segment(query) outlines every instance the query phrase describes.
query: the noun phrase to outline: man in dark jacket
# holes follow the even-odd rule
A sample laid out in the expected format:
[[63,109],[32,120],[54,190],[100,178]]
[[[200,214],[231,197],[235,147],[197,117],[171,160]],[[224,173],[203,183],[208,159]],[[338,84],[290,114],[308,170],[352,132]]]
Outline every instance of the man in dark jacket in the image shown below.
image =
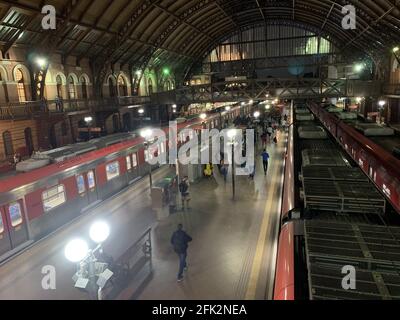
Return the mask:
[[182,281],[183,279],[183,271],[187,269],[187,265],[186,260],[187,254],[188,242],[192,241],[192,239],[184,230],[183,232],[183,228],[182,224],[178,224],[178,230],[176,230],[173,234],[171,239],[171,243],[174,247],[174,251],[178,254],[179,258],[179,270],[177,278],[178,282]]

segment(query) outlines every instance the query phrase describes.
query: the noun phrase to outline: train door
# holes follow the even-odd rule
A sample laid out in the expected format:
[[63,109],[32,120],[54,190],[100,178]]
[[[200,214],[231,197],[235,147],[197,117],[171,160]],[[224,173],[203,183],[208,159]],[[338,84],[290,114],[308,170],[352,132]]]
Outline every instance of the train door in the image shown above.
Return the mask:
[[6,252],[15,248],[29,240],[27,225],[25,219],[23,204],[21,200],[10,203],[10,204],[1,207],[0,241],[0,255],[6,253]]
[[9,235],[8,231],[7,222],[5,214],[5,212],[1,206],[0,211],[0,256],[4,254],[12,249],[10,236]]
[[88,191],[88,198],[89,204],[90,204],[97,201],[98,200],[97,187],[96,183],[95,172],[94,170],[90,170],[84,174]]

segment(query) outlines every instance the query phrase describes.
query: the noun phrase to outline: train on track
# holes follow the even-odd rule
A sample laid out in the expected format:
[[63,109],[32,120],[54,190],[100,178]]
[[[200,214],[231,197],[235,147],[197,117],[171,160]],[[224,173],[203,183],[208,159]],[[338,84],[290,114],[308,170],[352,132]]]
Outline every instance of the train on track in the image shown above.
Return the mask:
[[[47,157],[30,161],[28,165],[39,166],[31,171],[0,179],[0,261],[5,259],[65,224],[102,201],[117,193],[145,175],[149,170],[149,165],[146,161],[147,157],[168,151],[168,141],[160,146],[160,150],[146,150],[143,138],[133,133],[122,133],[46,152]],[[248,114],[251,106],[233,106],[231,109],[209,112],[204,120],[197,116],[189,120],[181,119],[178,123],[178,132],[188,127],[197,130],[219,128],[228,120],[232,120],[242,114]],[[162,129],[168,134],[168,127]]]
[[[282,198],[281,225],[278,247],[274,293],[274,300],[319,299],[379,299],[385,296],[396,299],[400,298],[396,290],[392,290],[393,283],[400,280],[398,267],[400,250],[399,239],[400,228],[393,226],[393,222],[397,227],[400,210],[400,161],[389,152],[376,144],[315,102],[301,102],[294,105],[291,116],[293,123],[290,127],[285,166],[285,179]],[[342,273],[339,267],[345,264],[356,265],[358,274],[363,274],[356,291],[347,291],[341,288]],[[381,272],[381,282],[373,280],[377,273]],[[307,134],[313,135],[319,140],[307,140]],[[384,295],[380,289],[386,286],[387,290]],[[326,139],[319,136],[326,131]]]

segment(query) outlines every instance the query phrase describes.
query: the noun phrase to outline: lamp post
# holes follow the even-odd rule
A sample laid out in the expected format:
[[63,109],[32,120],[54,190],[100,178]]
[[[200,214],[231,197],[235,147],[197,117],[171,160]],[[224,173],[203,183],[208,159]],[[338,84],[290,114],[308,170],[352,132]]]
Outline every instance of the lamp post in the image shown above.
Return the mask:
[[[142,130],[141,135],[145,140],[144,144],[146,149],[148,160],[149,160],[150,160],[149,148],[149,144],[151,141],[152,133],[153,133],[151,129],[144,129],[146,130]],[[150,161],[149,162],[149,174],[150,188],[152,188],[152,166],[150,162]]]
[[85,117],[84,120],[88,127],[88,140],[92,139],[91,138],[91,126],[93,119],[91,116],[87,116],[89,117]]
[[230,140],[231,148],[232,175],[232,199],[235,200],[235,164],[234,149],[236,133],[236,129],[232,129],[227,132],[227,135]]
[[72,239],[66,246],[64,252],[66,258],[70,261],[78,264],[78,270],[73,277],[75,283],[75,287],[86,290],[89,292],[91,299],[102,300],[102,289],[114,273],[108,269],[108,263],[98,262],[98,261],[95,255],[96,252],[102,252],[102,244],[108,237],[110,233],[109,225],[102,221],[98,221],[91,225],[89,232],[90,237],[97,245],[95,249],[90,249],[86,241],[82,239]]
[[386,101],[384,100],[380,100],[378,101],[379,109],[379,120],[381,124],[382,122],[382,111],[383,111],[386,104]]

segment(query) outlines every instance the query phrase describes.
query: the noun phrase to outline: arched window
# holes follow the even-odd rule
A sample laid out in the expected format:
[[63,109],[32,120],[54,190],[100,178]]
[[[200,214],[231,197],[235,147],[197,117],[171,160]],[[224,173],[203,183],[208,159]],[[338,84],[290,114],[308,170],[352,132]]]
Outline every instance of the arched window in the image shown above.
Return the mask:
[[75,81],[74,80],[72,76],[70,76],[68,80],[68,85],[69,99],[71,99],[72,100],[77,98],[76,95]]
[[[7,84],[5,82],[2,84],[5,100],[7,102],[9,102],[9,98],[8,93]],[[0,81],[5,81],[5,79],[3,79],[3,76],[1,70],[0,71]]]
[[112,78],[110,77],[108,81],[109,89],[109,93],[110,97],[115,97],[116,95],[114,84]]
[[57,95],[59,98],[63,98],[62,87],[62,79],[60,75],[59,74],[56,78],[57,88]]
[[127,96],[128,94],[127,89],[127,85],[125,79],[121,74],[118,78],[119,95],[120,96]]
[[30,127],[29,127],[24,130],[25,141],[27,150],[29,156],[32,155],[32,154],[34,150],[32,135],[32,131]]
[[148,81],[148,95],[151,95],[153,92],[153,86],[151,78],[149,78]]
[[16,72],[16,79],[15,79],[17,83],[17,89],[19,100],[19,102],[25,102],[26,100],[26,93],[24,79],[23,73],[21,69],[17,69]]
[[88,96],[87,91],[87,87],[86,78],[84,77],[82,77],[81,80],[82,97],[83,99],[87,99]]
[[10,132],[9,131],[5,131],[4,133],[3,131],[3,141],[5,153],[6,157],[10,157],[14,155],[14,151],[12,137]]

